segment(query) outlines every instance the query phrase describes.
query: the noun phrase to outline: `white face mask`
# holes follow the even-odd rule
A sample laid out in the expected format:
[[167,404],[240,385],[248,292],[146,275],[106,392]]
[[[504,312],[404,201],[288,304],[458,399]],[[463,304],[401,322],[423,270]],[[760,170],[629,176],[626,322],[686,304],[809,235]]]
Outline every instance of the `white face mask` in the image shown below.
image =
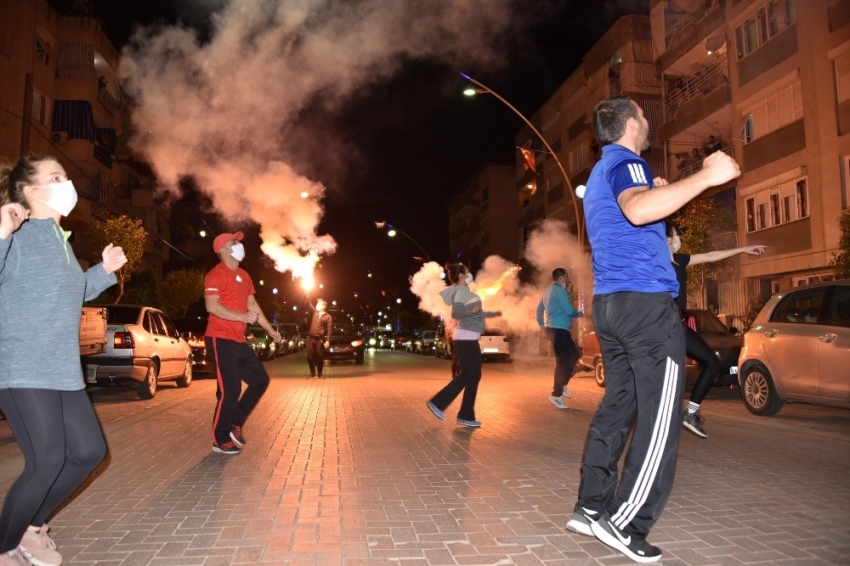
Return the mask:
[[472,284],[474,280],[472,275],[471,273],[467,273],[465,279],[466,284],[468,285]]
[[677,235],[671,238],[671,248],[673,253],[677,253],[681,248],[681,241],[680,237]]
[[63,217],[67,217],[74,208],[77,202],[78,196],[72,181],[68,180],[62,182],[52,183],[45,185],[40,186],[50,188],[52,194],[48,200],[42,202],[54,210],[60,213]]
[[241,243],[237,243],[232,245],[231,250],[231,255],[236,261],[241,262],[245,257],[245,252],[244,247]]

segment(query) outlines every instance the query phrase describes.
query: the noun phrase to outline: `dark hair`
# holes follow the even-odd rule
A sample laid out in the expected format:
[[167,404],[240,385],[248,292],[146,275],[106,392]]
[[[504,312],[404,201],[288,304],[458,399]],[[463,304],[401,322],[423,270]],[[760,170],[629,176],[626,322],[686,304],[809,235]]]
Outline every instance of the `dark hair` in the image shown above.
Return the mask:
[[50,161],[57,161],[53,156],[28,156],[19,160],[14,166],[4,165],[0,165],[0,206],[11,203],[18,203],[29,209],[23,193],[23,187],[35,184],[38,171],[37,167],[41,162]]
[[566,269],[562,268],[557,268],[553,270],[552,275],[553,281],[557,281],[560,277],[566,277]]
[[672,238],[674,231],[681,236],[681,232],[678,226],[674,223],[672,219],[668,218],[664,220],[665,224],[665,230],[667,238]]
[[459,262],[451,262],[446,264],[445,271],[449,280],[450,284],[457,284],[461,281],[461,277],[466,274],[468,270],[464,264]]
[[629,118],[640,119],[635,103],[628,97],[614,97],[599,102],[594,109],[593,124],[595,135],[601,145],[611,144],[621,138],[625,133],[626,123]]

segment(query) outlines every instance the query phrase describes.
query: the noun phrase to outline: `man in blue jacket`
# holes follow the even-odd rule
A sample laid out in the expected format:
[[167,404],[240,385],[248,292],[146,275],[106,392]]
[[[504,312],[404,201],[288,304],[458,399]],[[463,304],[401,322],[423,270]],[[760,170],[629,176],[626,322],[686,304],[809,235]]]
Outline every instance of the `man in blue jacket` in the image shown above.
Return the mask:
[[570,302],[566,287],[566,270],[562,268],[555,268],[552,273],[553,283],[544,292],[537,309],[537,323],[547,334],[553,345],[556,360],[553,391],[548,400],[561,410],[569,407],[563,399],[571,397],[566,387],[573,373],[580,356],[570,334],[572,319],[579,317],[583,314],[575,309]]

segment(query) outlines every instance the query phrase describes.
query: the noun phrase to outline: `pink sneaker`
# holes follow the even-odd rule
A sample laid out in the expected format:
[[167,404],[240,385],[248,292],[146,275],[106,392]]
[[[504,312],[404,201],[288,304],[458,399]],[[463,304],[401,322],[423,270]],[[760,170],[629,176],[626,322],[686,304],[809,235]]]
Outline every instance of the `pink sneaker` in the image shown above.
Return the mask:
[[48,535],[49,528],[46,523],[42,527],[35,531],[28,529],[21,540],[19,548],[20,552],[29,563],[35,566],[59,566],[62,562],[62,556],[56,550],[56,544]]

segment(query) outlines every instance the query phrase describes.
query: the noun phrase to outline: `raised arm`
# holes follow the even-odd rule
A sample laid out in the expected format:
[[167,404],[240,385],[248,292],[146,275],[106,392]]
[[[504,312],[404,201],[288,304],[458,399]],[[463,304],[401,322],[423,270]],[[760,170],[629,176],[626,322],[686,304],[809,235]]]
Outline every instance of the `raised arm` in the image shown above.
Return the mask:
[[625,217],[634,225],[644,225],[664,219],[672,214],[710,187],[721,185],[739,176],[740,168],[733,158],[722,152],[715,152],[703,160],[703,168],[695,174],[674,183],[656,182],[656,188],[645,186],[629,188],[621,192],[618,197],[618,203]]
[[689,265],[714,262],[729,258],[739,254],[744,253],[751,255],[759,256],[764,254],[766,250],[766,246],[762,245],[755,245],[725,250],[719,250],[698,254],[691,255]]

